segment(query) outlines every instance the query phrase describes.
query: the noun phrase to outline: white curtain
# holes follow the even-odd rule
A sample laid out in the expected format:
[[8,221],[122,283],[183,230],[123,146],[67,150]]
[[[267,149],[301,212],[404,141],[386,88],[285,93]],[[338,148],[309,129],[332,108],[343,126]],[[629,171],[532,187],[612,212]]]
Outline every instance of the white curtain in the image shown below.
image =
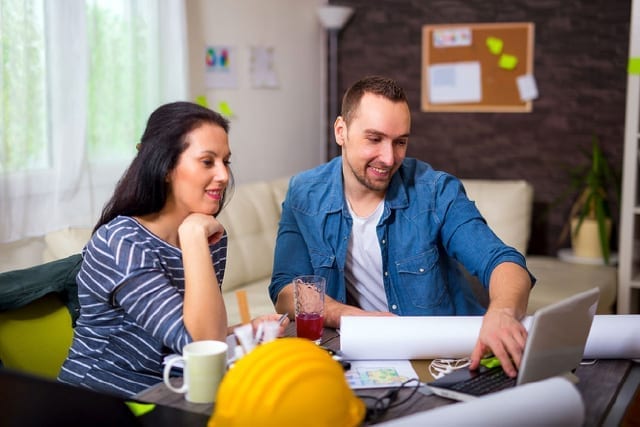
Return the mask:
[[[46,15],[47,72],[50,149],[50,169],[0,175],[0,242],[9,242],[32,236],[41,236],[48,232],[68,227],[93,227],[105,202],[110,196],[117,181],[131,159],[114,162],[90,162],[86,142],[89,62],[90,58],[87,40],[87,20],[84,0],[56,0],[55,2],[45,1]],[[137,13],[149,13],[152,31],[157,34],[156,61],[151,67],[158,75],[150,75],[148,81],[157,86],[157,105],[165,102],[188,99],[188,75],[185,0],[149,0],[136,2]]]

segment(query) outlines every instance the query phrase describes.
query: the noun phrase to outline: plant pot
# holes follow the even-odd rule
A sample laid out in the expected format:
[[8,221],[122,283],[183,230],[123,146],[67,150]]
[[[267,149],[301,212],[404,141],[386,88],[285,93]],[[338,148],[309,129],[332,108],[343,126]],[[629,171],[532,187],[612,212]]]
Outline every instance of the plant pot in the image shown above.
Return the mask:
[[[597,220],[585,218],[583,221],[577,234],[573,233],[578,223],[578,218],[573,218],[571,221],[571,242],[574,256],[588,258],[596,258],[603,259],[603,255],[600,243],[598,225]],[[609,242],[611,233],[611,220],[607,218],[606,222],[607,242]]]

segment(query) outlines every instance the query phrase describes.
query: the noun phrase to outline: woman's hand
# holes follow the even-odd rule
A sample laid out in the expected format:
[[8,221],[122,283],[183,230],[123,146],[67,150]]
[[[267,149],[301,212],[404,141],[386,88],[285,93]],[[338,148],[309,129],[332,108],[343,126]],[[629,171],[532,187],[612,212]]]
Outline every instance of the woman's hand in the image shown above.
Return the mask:
[[210,245],[218,242],[222,237],[224,233],[224,227],[213,216],[199,213],[190,213],[183,221],[179,228],[179,234],[181,237],[186,233],[190,235],[194,235],[191,233],[203,233]]
[[[260,324],[266,321],[272,321],[279,322],[282,316],[283,315],[276,313],[260,316],[252,320],[251,323],[253,328],[254,336],[258,329]],[[278,337],[282,337],[286,328],[290,322],[289,318],[285,317],[286,318],[280,323],[278,333]]]

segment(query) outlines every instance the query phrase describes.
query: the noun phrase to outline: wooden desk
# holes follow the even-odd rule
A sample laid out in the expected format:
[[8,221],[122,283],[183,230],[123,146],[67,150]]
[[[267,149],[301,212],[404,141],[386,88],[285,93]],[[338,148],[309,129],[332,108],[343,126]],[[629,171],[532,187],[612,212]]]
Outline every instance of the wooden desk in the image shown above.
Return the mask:
[[[640,364],[627,360],[598,360],[594,364],[580,366],[575,373],[581,381],[576,385],[585,403],[586,411],[586,421],[585,426],[618,425],[640,385]],[[213,411],[213,404],[194,404],[185,401],[184,395],[170,392],[162,382],[148,389],[136,396],[139,401],[150,402],[208,415]],[[405,404],[390,409],[378,422],[396,418],[454,403],[453,401],[434,395],[428,395],[418,392]],[[334,329],[325,329],[321,345],[336,350],[340,348],[340,336]],[[428,361],[414,361],[413,365],[422,381],[431,381],[428,370]],[[358,395],[381,395],[385,393],[385,389],[356,390]],[[286,336],[295,336],[295,326],[291,323],[286,332]],[[402,390],[397,400],[407,397],[411,390]]]

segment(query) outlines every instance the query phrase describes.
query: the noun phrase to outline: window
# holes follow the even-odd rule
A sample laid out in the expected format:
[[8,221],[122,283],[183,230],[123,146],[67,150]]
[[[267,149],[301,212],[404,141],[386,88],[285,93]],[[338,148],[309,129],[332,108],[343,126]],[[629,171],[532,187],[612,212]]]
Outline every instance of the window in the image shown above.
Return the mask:
[[87,129],[88,133],[87,138],[90,160],[121,159],[130,159],[137,140],[142,133],[147,116],[158,104],[159,100],[156,57],[157,47],[156,29],[154,24],[157,20],[146,7],[139,10],[138,3],[130,0],[87,0],[87,34],[90,54]]
[[0,0],[0,33],[1,37],[0,64],[0,86],[2,97],[0,108],[0,169],[1,173],[42,168],[48,166],[47,125],[46,78],[45,69],[45,48],[44,9],[43,0],[31,0],[19,1]]
[[0,0],[0,211],[4,220],[0,227],[0,242],[6,242],[69,226],[92,226],[121,173],[131,160],[149,114],[161,103],[186,98],[186,60],[184,9],[183,0],[67,0],[63,3],[40,0]]

